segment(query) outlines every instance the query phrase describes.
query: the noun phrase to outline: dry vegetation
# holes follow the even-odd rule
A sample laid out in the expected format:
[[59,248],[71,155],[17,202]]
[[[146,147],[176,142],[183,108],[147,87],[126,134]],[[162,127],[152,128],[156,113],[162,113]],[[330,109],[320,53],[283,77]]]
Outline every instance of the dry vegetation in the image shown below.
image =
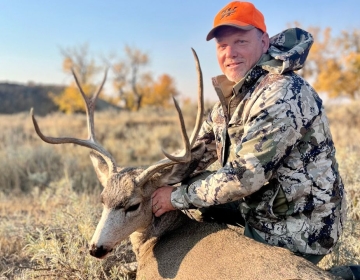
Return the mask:
[[[70,145],[51,146],[42,142],[35,134],[28,114],[0,115],[0,279],[133,279],[136,265],[129,241],[124,242],[107,260],[100,261],[88,255],[87,244],[93,233],[101,212],[101,205],[98,198],[101,188],[89,159],[87,149]],[[136,113],[108,112],[96,115],[96,130],[98,140],[114,155],[119,165],[134,166],[145,166],[162,158],[160,146],[164,146],[167,150],[171,151],[179,148],[181,144],[175,116],[173,110],[162,112],[144,110]],[[358,114],[359,102],[346,105],[327,107],[341,171],[349,197],[349,213],[345,232],[341,241],[335,251],[319,264],[324,268],[349,263],[360,264],[360,245],[358,241],[360,236],[360,168],[357,162],[360,154],[360,118]],[[66,135],[86,137],[86,121],[84,115],[70,115],[54,114],[38,119],[45,134],[55,136]],[[195,110],[191,107],[184,109],[189,128],[194,120]]]

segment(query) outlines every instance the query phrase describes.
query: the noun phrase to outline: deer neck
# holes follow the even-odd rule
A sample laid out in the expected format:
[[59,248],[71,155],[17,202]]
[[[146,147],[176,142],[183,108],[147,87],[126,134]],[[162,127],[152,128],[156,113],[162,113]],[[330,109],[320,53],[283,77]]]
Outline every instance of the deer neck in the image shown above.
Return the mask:
[[130,235],[130,240],[132,244],[134,253],[135,253],[138,261],[144,257],[145,255],[152,254],[153,248],[156,244],[159,239],[166,234],[178,228],[185,223],[188,219],[180,210],[174,210],[176,211],[171,211],[164,214],[159,218],[153,217],[152,222],[147,228],[141,231],[136,231]]

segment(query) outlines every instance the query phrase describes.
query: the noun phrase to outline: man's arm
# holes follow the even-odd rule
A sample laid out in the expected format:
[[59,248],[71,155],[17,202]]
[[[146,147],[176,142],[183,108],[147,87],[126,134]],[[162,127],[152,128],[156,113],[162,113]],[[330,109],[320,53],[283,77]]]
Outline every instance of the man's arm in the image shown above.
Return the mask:
[[[195,171],[196,172],[200,172],[206,170],[206,168],[216,161],[217,157],[215,139],[212,127],[212,123],[211,112],[209,112],[208,117],[203,123],[196,142],[193,146],[196,146],[198,142],[203,142],[205,145],[205,151]],[[152,209],[155,216],[159,217],[166,212],[171,211],[176,209],[171,202],[171,193],[175,189],[173,186],[165,185],[160,187],[153,193],[152,198]]]
[[221,204],[240,199],[257,191],[271,178],[273,171],[282,159],[286,157],[296,143],[302,136],[313,121],[321,112],[321,101],[316,94],[302,79],[295,75],[287,76],[275,75],[279,79],[271,84],[265,84],[260,93],[256,93],[257,99],[250,110],[249,117],[245,124],[244,133],[239,144],[235,147],[236,159],[230,162],[213,174],[203,180],[196,181],[188,186],[181,186],[171,193],[171,202],[174,207],[180,209],[185,209],[192,205],[196,207],[206,207],[216,204]]

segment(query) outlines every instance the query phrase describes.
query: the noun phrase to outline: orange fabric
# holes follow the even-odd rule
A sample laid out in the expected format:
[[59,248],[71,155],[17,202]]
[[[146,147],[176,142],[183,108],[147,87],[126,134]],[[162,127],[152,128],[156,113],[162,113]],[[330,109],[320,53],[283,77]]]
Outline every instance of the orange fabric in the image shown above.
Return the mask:
[[217,27],[221,26],[228,25],[247,30],[249,30],[255,27],[266,33],[266,27],[264,17],[262,13],[250,2],[245,2],[235,1],[228,4],[222,9],[217,14],[214,20],[214,24],[212,29],[209,33],[206,39],[208,41],[214,38],[214,32]]

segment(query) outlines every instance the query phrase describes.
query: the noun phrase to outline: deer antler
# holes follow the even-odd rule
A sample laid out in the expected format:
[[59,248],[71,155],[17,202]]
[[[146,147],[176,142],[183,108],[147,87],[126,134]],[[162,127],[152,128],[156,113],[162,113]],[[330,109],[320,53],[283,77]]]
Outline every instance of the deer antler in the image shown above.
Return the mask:
[[193,48],[191,48],[192,51],[195,59],[197,74],[198,74],[197,79],[198,77],[198,88],[197,103],[198,107],[195,125],[192,134],[190,138],[190,147],[193,147],[198,135],[201,128],[202,123],[202,119],[204,112],[203,82],[202,72],[197,54]]
[[[176,100],[173,98],[176,109],[178,113],[180,124],[182,137],[185,149],[176,156],[170,154],[163,150],[164,155],[168,158],[162,160],[143,171],[135,180],[137,185],[141,186],[158,171],[164,168],[180,163],[186,163],[191,161],[191,149],[195,142],[201,127],[202,117],[204,111],[203,90],[203,84],[202,73],[198,57],[194,49],[192,49],[196,65],[196,68],[198,76],[198,108],[195,127],[191,135],[190,140],[187,135],[183,117],[181,110]],[[107,75],[107,71],[106,71],[102,82],[96,93],[90,98],[86,96],[81,86],[77,76],[73,69],[72,70],[73,75],[80,92],[86,105],[86,109],[88,133],[88,139],[85,140],[71,137],[50,137],[46,136],[42,133],[36,120],[32,108],[31,113],[34,127],[39,137],[45,142],[52,144],[58,144],[71,143],[87,147],[96,151],[102,155],[111,169],[111,171],[115,171],[116,167],[115,161],[108,151],[96,141],[94,127],[94,113],[96,100],[104,85]]]
[[80,92],[84,101],[86,105],[87,124],[88,130],[88,138],[87,140],[69,137],[50,137],[46,136],[42,133],[36,120],[34,115],[33,108],[31,108],[31,114],[35,130],[39,137],[45,142],[52,144],[58,144],[71,143],[87,147],[96,151],[103,155],[108,164],[114,169],[116,165],[114,159],[108,151],[101,145],[97,142],[95,138],[94,121],[94,113],[96,100],[102,89],[105,83],[107,76],[107,69],[103,79],[98,89],[94,95],[90,98],[86,96],[81,86],[78,78],[74,70],[71,69],[73,75]]
[[198,109],[197,113],[195,126],[190,138],[190,141],[187,135],[182,113],[177,101],[173,98],[176,109],[178,113],[183,141],[185,149],[182,151],[181,156],[176,156],[169,154],[162,149],[163,153],[168,159],[164,159],[149,167],[145,170],[135,179],[135,183],[139,186],[141,186],[145,183],[157,172],[167,167],[180,163],[185,163],[191,161],[191,150],[196,140],[201,127],[202,122],[202,118],[204,110],[203,91],[203,82],[202,73],[198,57],[194,49],[192,49],[195,61],[198,78]]

